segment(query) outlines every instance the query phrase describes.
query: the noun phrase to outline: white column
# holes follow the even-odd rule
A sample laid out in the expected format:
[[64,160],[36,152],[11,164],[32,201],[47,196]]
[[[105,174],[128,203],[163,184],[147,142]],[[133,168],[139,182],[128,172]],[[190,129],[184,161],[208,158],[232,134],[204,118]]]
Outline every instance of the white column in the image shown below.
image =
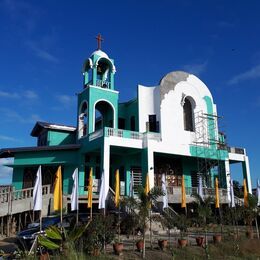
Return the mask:
[[104,191],[105,197],[106,199],[108,194],[109,188],[109,179],[110,161],[110,146],[108,142],[107,138],[104,138],[103,156],[103,167],[104,181],[105,185],[104,186]]
[[245,165],[246,175],[248,188],[248,192],[251,194],[252,194],[252,190],[251,177],[250,173],[249,160],[248,156],[245,155],[244,158]]
[[230,189],[230,181],[231,177],[230,166],[229,161],[227,158],[225,161],[225,171],[226,177],[227,189],[227,193],[228,201],[231,202]]
[[150,188],[153,188],[154,186],[154,154],[153,150],[152,150],[148,148],[148,172],[149,176]]

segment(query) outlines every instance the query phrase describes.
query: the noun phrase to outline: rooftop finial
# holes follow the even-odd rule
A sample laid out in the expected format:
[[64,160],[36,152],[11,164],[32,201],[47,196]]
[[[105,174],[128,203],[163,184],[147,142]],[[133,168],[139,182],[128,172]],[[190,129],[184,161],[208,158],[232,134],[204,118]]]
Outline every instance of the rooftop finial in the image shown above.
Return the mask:
[[102,37],[100,33],[99,33],[96,38],[97,40],[98,48],[96,49],[101,50],[101,43],[104,39]]

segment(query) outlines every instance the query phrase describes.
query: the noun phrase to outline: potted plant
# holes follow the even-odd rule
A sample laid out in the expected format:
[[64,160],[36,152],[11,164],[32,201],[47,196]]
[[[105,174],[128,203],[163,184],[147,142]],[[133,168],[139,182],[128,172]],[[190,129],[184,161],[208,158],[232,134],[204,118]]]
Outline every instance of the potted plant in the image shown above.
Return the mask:
[[141,239],[137,241],[136,244],[137,249],[139,252],[143,252],[144,246],[144,241],[145,240]]
[[113,245],[113,249],[116,255],[121,255],[123,250],[123,243],[118,241],[115,241]]
[[156,202],[159,197],[165,195],[160,188],[156,187],[153,187],[148,193],[141,185],[138,190],[138,194],[137,198],[131,197],[126,197],[122,202],[123,205],[127,207],[128,211],[136,215],[136,219],[138,219],[138,224],[142,232],[142,239],[137,242],[135,246],[139,246],[140,251],[142,247],[142,257],[145,258],[145,234],[147,230],[147,223],[151,222],[153,219],[150,214],[151,210],[152,204]]
[[167,248],[168,244],[168,240],[164,239],[160,240],[158,240],[158,244],[159,248],[163,251]]
[[251,194],[248,194],[248,206],[246,207],[244,206],[242,214],[243,214],[244,221],[247,226],[247,229],[246,234],[247,238],[252,239],[254,238],[253,225],[253,221],[256,220],[256,219],[259,214],[259,208],[257,205],[257,201],[258,203],[257,197]]
[[101,214],[97,214],[92,220],[88,228],[85,232],[83,236],[84,241],[84,246],[87,252],[92,255],[94,256],[98,256],[100,254],[101,250],[105,248],[105,246],[113,241],[115,237],[115,225],[114,216],[112,215],[107,215],[105,216]]
[[188,242],[186,235],[186,231],[187,233],[189,223],[190,223],[186,215],[180,214],[182,215],[177,216],[176,221],[176,225],[180,232],[181,237],[178,239],[178,243],[181,248],[186,247]]
[[212,219],[212,214],[211,205],[213,202],[214,201],[212,197],[201,198],[198,194],[194,194],[191,196],[194,196],[196,200],[197,207],[195,212],[196,212],[195,222],[201,226],[204,230],[205,243],[207,247],[207,225]]

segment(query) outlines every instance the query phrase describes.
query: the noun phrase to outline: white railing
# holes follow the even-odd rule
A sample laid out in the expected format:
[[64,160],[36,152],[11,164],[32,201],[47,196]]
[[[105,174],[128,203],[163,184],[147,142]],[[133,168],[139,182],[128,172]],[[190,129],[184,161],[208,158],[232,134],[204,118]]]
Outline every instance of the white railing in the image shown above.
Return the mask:
[[144,134],[147,138],[148,139],[152,140],[161,141],[161,134],[160,133],[152,132],[146,132],[148,133],[144,133]]
[[103,129],[99,129],[101,130],[98,130],[90,134],[89,135],[89,141],[92,141],[102,136],[103,136]]
[[97,79],[96,84],[96,85],[101,87],[104,88],[110,89],[111,85],[112,84],[108,81]]

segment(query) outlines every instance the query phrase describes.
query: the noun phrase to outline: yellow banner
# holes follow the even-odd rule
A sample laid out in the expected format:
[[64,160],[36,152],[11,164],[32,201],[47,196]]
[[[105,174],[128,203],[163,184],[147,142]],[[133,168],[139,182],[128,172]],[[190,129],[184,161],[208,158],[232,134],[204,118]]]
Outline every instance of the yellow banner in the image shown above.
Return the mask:
[[218,182],[218,178],[216,178],[215,181],[215,208],[219,208],[220,207],[219,198],[219,193]]
[[91,166],[89,176],[88,191],[88,203],[87,207],[90,208],[92,208],[92,203],[93,193],[92,188],[93,190],[93,170]]
[[55,175],[54,192],[54,211],[62,210],[62,179],[61,166],[59,166],[57,171]]
[[120,194],[120,180],[119,171],[117,168],[115,176],[115,206],[117,207],[119,206]]
[[181,208],[186,208],[186,195],[185,186],[185,182],[184,175],[182,175],[182,184],[181,189],[182,197],[181,204]]

